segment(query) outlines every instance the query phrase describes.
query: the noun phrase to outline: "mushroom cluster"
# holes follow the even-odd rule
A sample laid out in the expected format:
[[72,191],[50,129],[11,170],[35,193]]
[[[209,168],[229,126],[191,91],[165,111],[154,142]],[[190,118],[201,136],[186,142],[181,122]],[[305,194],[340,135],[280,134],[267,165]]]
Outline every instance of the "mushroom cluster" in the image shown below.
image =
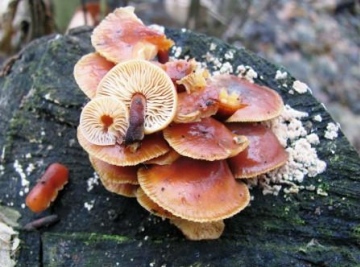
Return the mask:
[[81,112],[77,135],[80,144],[88,154],[92,165],[107,190],[128,197],[135,197],[141,206],[153,214],[168,219],[183,232],[189,240],[218,239],[224,230],[224,220],[240,212],[249,204],[250,194],[245,180],[263,174],[284,164],[289,157],[271,130],[261,123],[274,118],[280,114],[283,108],[283,101],[276,92],[266,87],[257,85],[234,75],[222,75],[212,76],[194,60],[169,60],[169,49],[174,43],[163,34],[152,28],[144,25],[136,16],[132,7],[117,9],[109,15],[94,29],[91,40],[96,52],[84,56],[75,64],[74,75],[79,87],[90,99]]

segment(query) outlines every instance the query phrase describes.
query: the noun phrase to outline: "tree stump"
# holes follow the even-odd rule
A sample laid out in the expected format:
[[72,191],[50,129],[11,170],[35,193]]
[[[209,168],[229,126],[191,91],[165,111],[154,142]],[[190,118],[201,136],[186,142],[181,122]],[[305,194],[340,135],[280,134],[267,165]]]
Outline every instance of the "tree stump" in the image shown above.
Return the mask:
[[[16,258],[18,266],[335,266],[354,266],[360,263],[360,161],[359,156],[340,131],[335,139],[325,139],[326,128],[332,120],[324,107],[309,92],[289,94],[289,88],[295,80],[289,75],[281,81],[274,79],[277,69],[285,70],[243,49],[238,49],[213,38],[188,31],[166,29],[166,35],[175,41],[177,49],[172,51],[203,62],[209,51],[217,58],[225,59],[234,68],[239,65],[250,66],[258,73],[257,83],[266,85],[278,91],[282,96],[285,103],[298,110],[307,112],[309,116],[303,119],[303,123],[321,138],[316,148],[319,158],[327,163],[326,171],[313,178],[307,176],[302,185],[320,187],[327,195],[308,190],[302,190],[297,194],[264,195],[260,189],[255,187],[250,191],[254,198],[249,207],[239,214],[225,221],[226,225],[225,231],[220,239],[212,241],[189,241],[169,222],[153,216],[139,206],[136,200],[119,196],[106,191],[96,178],[87,156],[77,142],[76,133],[81,108],[88,100],[78,88],[73,77],[73,66],[82,55],[93,51],[90,42],[91,28],[79,28],[67,35],[54,35],[39,39],[29,45],[12,67],[11,72],[0,80],[1,143],[0,200],[2,205],[13,207],[21,213],[20,225],[50,214],[59,214],[60,222],[50,227],[28,232],[20,229],[21,246]],[[49,164],[58,161],[70,169],[70,181],[49,209],[40,214],[35,214],[25,207],[24,203],[27,190],[33,186]],[[311,118],[318,114],[323,119],[315,123]],[[207,65],[216,69],[216,61]]]

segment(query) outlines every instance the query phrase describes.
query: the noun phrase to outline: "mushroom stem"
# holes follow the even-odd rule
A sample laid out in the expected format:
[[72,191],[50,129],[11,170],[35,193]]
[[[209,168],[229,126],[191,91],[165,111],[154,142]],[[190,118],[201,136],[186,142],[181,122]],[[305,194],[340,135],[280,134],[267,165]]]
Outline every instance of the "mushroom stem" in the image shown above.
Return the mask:
[[146,103],[146,99],[144,95],[142,94],[137,93],[132,96],[130,107],[129,118],[129,126],[126,133],[124,141],[126,145],[130,145],[140,141],[144,138],[144,127],[145,117]]
[[161,63],[164,64],[169,61],[169,51],[167,50],[159,50],[157,54],[158,63],[159,62]]

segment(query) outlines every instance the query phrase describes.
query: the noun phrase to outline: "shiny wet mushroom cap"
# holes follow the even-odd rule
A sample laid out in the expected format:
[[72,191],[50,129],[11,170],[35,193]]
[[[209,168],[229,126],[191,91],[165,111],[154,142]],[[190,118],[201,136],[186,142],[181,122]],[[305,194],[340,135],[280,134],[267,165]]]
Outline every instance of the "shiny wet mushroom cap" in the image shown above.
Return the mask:
[[173,45],[173,41],[167,39],[164,34],[144,25],[142,21],[134,14],[134,7],[126,7],[124,8],[117,8],[111,13],[95,28],[91,37],[92,44],[95,50],[110,61],[117,63],[136,58],[149,60],[154,58],[159,51],[167,51]]
[[173,123],[163,130],[164,137],[173,149],[177,151],[181,155],[196,159],[207,160],[211,161],[225,159],[236,155],[245,149],[248,145],[248,139],[244,136],[234,134],[220,122],[210,117],[197,122],[187,123]]
[[[219,107],[219,116],[224,115],[220,113],[225,113],[225,118],[227,122],[257,122],[271,119],[277,117],[282,112],[284,104],[280,95],[275,91],[267,87],[258,85],[250,82],[245,79],[232,75],[225,74],[212,77],[210,84],[217,87],[219,90],[219,101],[225,100],[230,102],[228,104],[224,103]],[[229,109],[231,110],[234,106],[239,108],[233,111],[233,114],[227,114]],[[221,110],[223,105],[225,111]]]
[[97,145],[90,142],[83,136],[82,132],[78,127],[77,134],[77,138],[79,143],[86,152],[90,155],[95,157],[110,164],[120,166],[133,166],[143,162],[160,156],[168,152],[170,148],[167,143],[164,139],[161,134],[156,133],[154,134],[148,135],[142,140],[141,145],[135,152],[123,145],[118,144],[106,146],[102,145]]
[[79,128],[85,138],[91,143],[97,145],[113,145],[118,142],[121,143],[128,127],[128,112],[126,106],[120,101],[114,98],[108,97],[99,97],[92,100],[86,104],[81,113],[80,118]]
[[131,184],[138,185],[137,175],[137,171],[140,166],[118,166],[110,164],[93,156],[89,156],[89,159],[94,169],[99,176],[101,180],[109,183],[116,184]]
[[249,139],[249,145],[246,149],[235,156],[230,158],[227,160],[235,178],[251,178],[264,173],[268,172],[285,164],[288,159],[288,154],[282,146],[273,132],[268,128],[265,125],[253,123],[226,123],[227,127],[234,133],[244,135]]
[[[120,63],[110,70],[102,80],[97,89],[97,96],[112,96],[126,104],[130,114],[129,129],[132,133],[127,132],[127,135],[142,136],[135,131],[141,130],[146,134],[150,134],[164,129],[173,119],[175,115],[177,104],[177,93],[174,84],[170,78],[162,68],[144,60],[130,60],[123,63]],[[143,129],[141,126],[143,123]]]
[[149,198],[164,209],[177,216],[183,219],[198,222],[207,222],[218,221],[232,216],[244,209],[248,205],[250,198],[249,190],[244,183],[235,181],[234,177],[225,161],[203,161],[182,157],[169,165],[154,165],[144,168],[139,168],[138,175],[139,184]]
[[84,56],[75,64],[74,69],[74,77],[80,89],[85,93],[87,97],[91,98],[95,97],[96,93],[96,89],[101,80],[105,75],[114,65],[114,63],[110,62],[103,57],[96,53],[91,53]]

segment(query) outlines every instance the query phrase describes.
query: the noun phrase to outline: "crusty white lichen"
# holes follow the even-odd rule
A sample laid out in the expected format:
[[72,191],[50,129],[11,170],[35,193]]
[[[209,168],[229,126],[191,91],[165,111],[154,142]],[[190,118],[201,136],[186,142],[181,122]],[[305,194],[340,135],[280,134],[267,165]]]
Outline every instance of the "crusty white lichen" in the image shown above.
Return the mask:
[[338,131],[340,127],[339,124],[336,124],[332,122],[331,122],[327,125],[324,137],[328,139],[333,140],[338,137]]
[[281,70],[278,70],[276,71],[275,80],[282,80],[287,78],[287,72],[284,71],[283,73]]
[[304,83],[297,80],[293,82],[292,89],[293,89],[300,94],[306,93],[309,89],[309,87]]
[[285,185],[290,186],[283,192],[288,193],[297,193],[300,189],[299,185],[302,183],[306,176],[310,177],[314,177],[326,170],[326,162],[319,159],[317,154],[316,147],[320,143],[320,139],[316,133],[312,133],[308,134],[301,120],[303,118],[308,117],[308,113],[295,110],[288,105],[286,105],[281,115],[273,120],[267,123],[271,128],[281,143],[289,154],[289,159],[285,165],[275,170],[263,175],[258,178],[258,185],[263,188],[263,193],[266,194],[270,193],[274,194],[273,190],[280,189],[277,185]]

